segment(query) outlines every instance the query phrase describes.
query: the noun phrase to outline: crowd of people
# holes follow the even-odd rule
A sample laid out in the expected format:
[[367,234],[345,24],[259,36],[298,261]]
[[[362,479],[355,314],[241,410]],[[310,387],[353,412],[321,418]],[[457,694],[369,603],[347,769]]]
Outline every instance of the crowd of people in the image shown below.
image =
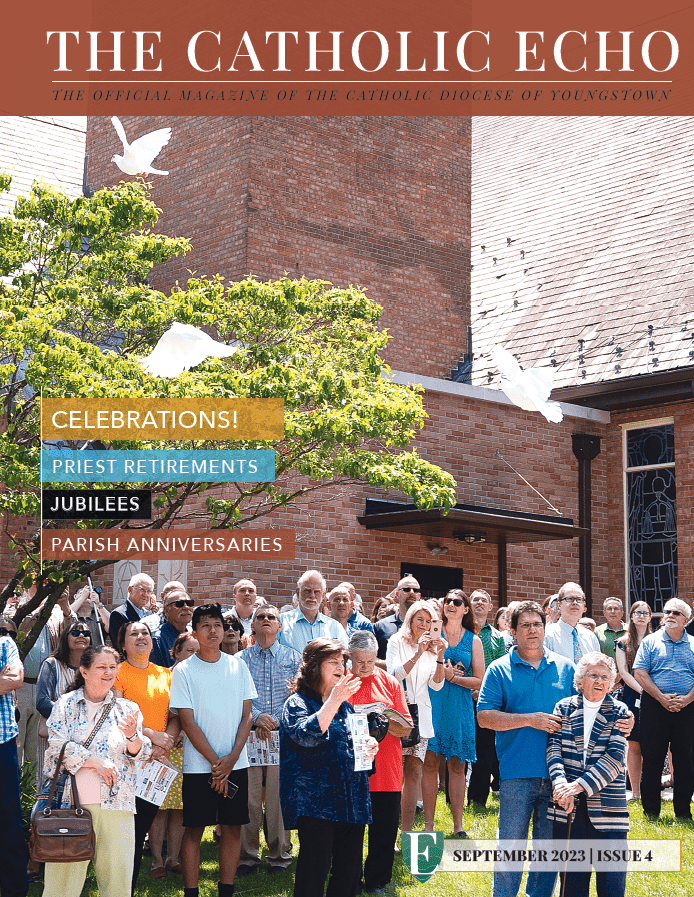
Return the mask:
[[[690,820],[694,777],[694,637],[687,632],[692,609],[676,597],[665,603],[661,628],[651,633],[652,611],[643,601],[632,604],[625,624],[623,601],[612,596],[604,601],[602,626],[588,620],[581,586],[569,581],[543,603],[515,600],[490,622],[493,601],[487,591],[453,589],[440,599],[423,599],[417,579],[407,576],[365,616],[355,585],[344,581],[329,591],[321,572],[309,569],[300,577],[292,601],[280,609],[259,596],[252,579],[236,582],[232,607],[193,598],[181,582],[166,583],[157,602],[152,578],[140,572],[129,581],[127,601],[109,613],[91,587],[62,595],[23,664],[19,662],[14,611],[35,593],[35,586],[6,607],[0,619],[0,804],[6,862],[0,866],[1,897],[24,897],[41,870],[26,857],[19,799],[19,763],[36,762],[38,786],[54,773],[62,750],[64,768],[75,775],[80,800],[92,813],[96,838],[94,868],[101,897],[135,895],[146,836],[153,856],[148,876],[182,881],[184,897],[197,897],[201,842],[205,827],[214,826],[219,853],[219,896],[232,897],[236,875],[286,872],[299,841],[293,893],[305,897],[344,897],[363,892],[382,894],[391,881],[399,830],[413,830],[417,810],[422,809],[424,830],[433,831],[438,792],[444,787],[450,807],[452,837],[465,839],[464,806],[485,807],[491,790],[499,794],[498,837],[525,841],[532,820],[534,838],[565,838],[571,818],[572,837],[622,839],[628,832],[627,799],[641,799],[647,815],[660,815],[662,768],[670,751],[675,816]],[[46,863],[43,897],[80,897],[88,863]],[[154,760],[179,771],[161,807],[136,794],[139,767]],[[597,875],[598,897],[622,897],[627,877],[617,870]],[[522,875],[499,868],[494,875],[493,897],[516,897]],[[531,870],[526,891],[532,897],[550,897],[556,875]],[[564,885],[568,897],[587,897],[590,873],[572,873]],[[357,734],[355,712],[368,715],[369,733]],[[37,618],[40,608],[20,623],[26,632]],[[261,857],[261,829],[268,847]],[[367,857],[361,863],[368,826]]]

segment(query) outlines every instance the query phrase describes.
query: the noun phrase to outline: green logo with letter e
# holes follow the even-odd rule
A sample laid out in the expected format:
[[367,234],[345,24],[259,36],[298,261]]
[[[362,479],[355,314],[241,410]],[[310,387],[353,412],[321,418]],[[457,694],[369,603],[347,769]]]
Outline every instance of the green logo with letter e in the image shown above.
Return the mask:
[[408,869],[419,882],[424,883],[432,877],[443,856],[444,844],[443,832],[418,832],[402,832],[402,851]]

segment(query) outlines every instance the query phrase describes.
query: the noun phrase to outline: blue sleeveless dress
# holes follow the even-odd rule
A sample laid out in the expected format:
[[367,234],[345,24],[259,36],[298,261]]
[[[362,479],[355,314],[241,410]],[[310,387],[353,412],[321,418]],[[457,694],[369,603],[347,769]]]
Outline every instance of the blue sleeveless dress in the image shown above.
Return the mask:
[[[441,754],[447,759],[457,757],[462,761],[476,762],[474,713],[471,690],[451,683],[446,680],[441,691],[429,690],[432,707],[432,715],[435,737],[428,741],[427,749],[436,754]],[[471,670],[473,635],[472,631],[466,631],[460,642],[453,648],[449,646],[443,658],[453,664],[462,663],[469,675]]]

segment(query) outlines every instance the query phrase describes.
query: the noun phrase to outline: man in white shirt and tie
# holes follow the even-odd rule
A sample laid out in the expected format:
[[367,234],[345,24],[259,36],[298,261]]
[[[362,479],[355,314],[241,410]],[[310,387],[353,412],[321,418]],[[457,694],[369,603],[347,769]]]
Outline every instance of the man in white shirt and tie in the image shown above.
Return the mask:
[[558,600],[560,612],[560,620],[556,623],[547,625],[545,633],[544,644],[548,649],[576,663],[584,655],[595,651],[600,652],[600,644],[596,635],[588,629],[577,625],[579,620],[584,616],[586,608],[585,594],[580,586],[574,582],[566,582],[558,592]]

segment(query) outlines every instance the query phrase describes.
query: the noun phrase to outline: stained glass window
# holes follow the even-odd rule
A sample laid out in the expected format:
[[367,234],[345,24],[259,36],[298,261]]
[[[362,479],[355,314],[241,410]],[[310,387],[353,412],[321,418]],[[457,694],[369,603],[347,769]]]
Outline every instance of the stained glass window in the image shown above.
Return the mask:
[[626,433],[627,474],[629,593],[630,603],[640,600],[647,602],[654,612],[660,613],[666,601],[677,594],[677,541],[674,424],[631,430]]

